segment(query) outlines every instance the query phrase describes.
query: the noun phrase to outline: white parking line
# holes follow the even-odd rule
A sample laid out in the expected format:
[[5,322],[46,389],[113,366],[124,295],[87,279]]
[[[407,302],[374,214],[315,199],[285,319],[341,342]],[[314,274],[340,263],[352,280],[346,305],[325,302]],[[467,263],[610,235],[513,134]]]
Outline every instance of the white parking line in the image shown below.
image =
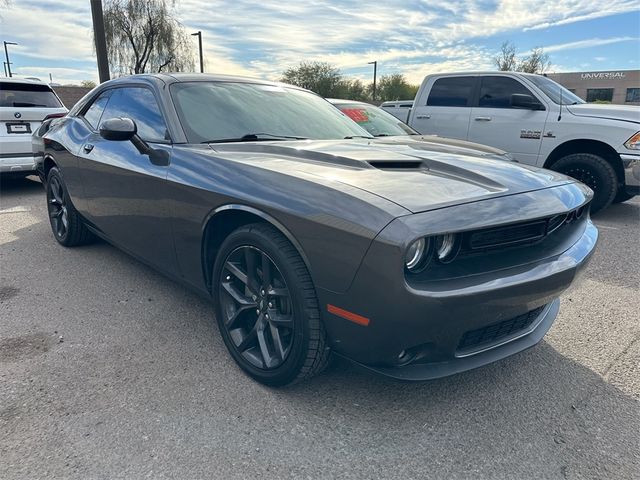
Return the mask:
[[12,208],[4,209],[0,210],[0,214],[5,214],[16,213],[27,212],[31,211],[31,207],[27,206],[17,206]]

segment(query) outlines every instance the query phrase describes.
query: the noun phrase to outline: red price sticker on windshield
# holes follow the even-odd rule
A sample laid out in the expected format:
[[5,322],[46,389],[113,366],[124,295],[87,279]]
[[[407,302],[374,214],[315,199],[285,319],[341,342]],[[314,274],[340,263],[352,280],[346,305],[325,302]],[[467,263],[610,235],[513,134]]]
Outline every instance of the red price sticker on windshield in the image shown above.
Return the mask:
[[356,108],[346,108],[340,110],[344,113],[357,123],[364,123],[369,121],[367,113],[364,109]]

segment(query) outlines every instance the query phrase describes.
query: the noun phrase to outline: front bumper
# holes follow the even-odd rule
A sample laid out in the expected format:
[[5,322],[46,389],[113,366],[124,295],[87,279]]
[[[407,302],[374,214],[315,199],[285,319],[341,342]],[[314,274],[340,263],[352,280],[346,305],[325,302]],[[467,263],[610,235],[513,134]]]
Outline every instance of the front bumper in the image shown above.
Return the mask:
[[625,189],[627,193],[636,195],[640,193],[640,155],[624,154],[619,154],[622,161],[624,171],[625,183]]
[[[409,284],[395,266],[403,250],[389,241],[403,231],[388,232],[389,226],[371,246],[347,294],[318,290],[323,305],[331,304],[369,319],[368,325],[357,324],[332,314],[325,314],[325,323],[334,352],[382,374],[408,380],[425,380],[449,375],[481,366],[512,355],[538,343],[551,326],[558,313],[560,294],[567,289],[587,263],[597,242],[598,232],[590,220],[586,219],[565,250],[548,258],[488,272],[415,285]],[[527,218],[526,205],[553,210],[552,198],[570,203],[569,208],[574,208],[587,202],[591,198],[576,187],[567,186],[562,189],[570,195],[559,195],[549,192],[538,195],[539,204],[523,197],[521,206],[517,196],[508,201],[515,211]],[[539,312],[524,329],[511,332],[493,342],[479,344],[476,349],[461,347],[463,338],[469,333],[502,325],[533,312]],[[431,224],[438,223],[438,218],[456,218],[456,213],[466,211],[477,218],[485,216],[483,212],[496,212],[501,199],[442,210],[439,214],[423,216],[424,221]]]

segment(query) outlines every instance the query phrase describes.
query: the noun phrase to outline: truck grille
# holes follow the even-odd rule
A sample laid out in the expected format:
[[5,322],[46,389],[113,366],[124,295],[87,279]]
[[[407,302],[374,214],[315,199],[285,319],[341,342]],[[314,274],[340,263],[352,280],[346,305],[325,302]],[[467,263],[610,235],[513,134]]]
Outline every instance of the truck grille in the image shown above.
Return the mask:
[[457,352],[466,352],[475,350],[498,343],[501,341],[527,330],[541,313],[546,306],[541,306],[522,315],[478,329],[468,331],[464,333],[458,345]]

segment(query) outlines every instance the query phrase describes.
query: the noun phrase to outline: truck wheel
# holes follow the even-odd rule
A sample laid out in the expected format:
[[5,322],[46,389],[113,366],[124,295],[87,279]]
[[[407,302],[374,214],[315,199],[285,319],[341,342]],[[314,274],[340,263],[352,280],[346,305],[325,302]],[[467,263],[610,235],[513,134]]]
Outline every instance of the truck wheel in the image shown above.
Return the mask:
[[617,187],[618,182],[616,174],[612,166],[603,158],[595,154],[583,153],[574,153],[561,158],[558,161],[551,165],[551,169],[575,178],[590,187],[594,192],[594,197],[591,206],[591,212],[594,213],[603,209],[610,205],[616,196],[618,188]]
[[613,201],[614,204],[621,203],[626,201],[629,200],[635,196],[634,194],[630,194],[621,189],[620,189],[617,194]]

